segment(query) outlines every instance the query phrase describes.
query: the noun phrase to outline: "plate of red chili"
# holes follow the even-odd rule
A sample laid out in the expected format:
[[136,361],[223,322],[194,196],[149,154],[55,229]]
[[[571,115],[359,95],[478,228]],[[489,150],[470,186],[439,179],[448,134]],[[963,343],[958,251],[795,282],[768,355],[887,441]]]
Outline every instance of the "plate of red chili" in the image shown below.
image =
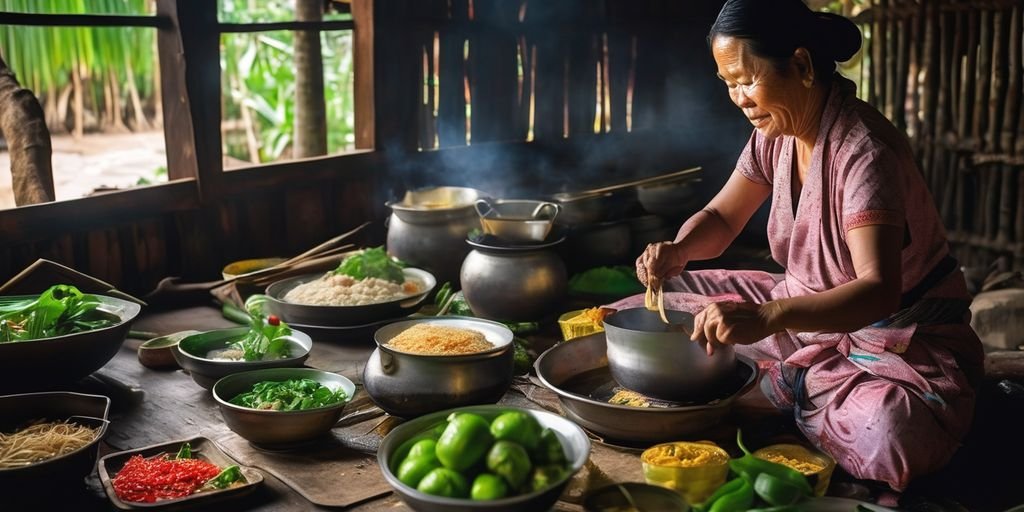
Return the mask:
[[[224,452],[212,441],[204,437],[196,437],[109,454],[101,458],[98,464],[99,477],[110,500],[118,509],[131,510],[150,508],[176,508],[195,505],[200,506],[240,496],[252,490],[263,482],[263,475],[257,469],[241,466]],[[223,477],[226,470],[236,465],[241,476],[232,483],[223,485],[210,481]],[[191,456],[184,458],[176,457],[186,442],[190,448]]]

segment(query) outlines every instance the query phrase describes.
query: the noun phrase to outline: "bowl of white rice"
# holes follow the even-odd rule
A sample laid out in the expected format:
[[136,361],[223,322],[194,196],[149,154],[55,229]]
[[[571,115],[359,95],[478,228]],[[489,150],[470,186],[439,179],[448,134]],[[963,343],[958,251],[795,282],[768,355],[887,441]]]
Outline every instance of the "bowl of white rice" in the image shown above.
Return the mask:
[[266,290],[269,312],[278,315],[284,322],[329,327],[343,327],[361,325],[406,316],[416,311],[436,285],[436,280],[432,274],[420,269],[406,267],[403,271],[404,283],[397,283],[373,277],[359,279],[331,272],[305,275],[285,279],[271,284]]

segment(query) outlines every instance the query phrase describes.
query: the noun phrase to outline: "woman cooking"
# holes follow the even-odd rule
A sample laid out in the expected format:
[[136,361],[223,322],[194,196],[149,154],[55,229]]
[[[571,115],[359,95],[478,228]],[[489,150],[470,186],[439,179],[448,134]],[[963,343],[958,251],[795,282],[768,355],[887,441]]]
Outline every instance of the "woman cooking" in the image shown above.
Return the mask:
[[[794,409],[798,426],[809,439],[855,477],[883,481],[902,491],[911,479],[945,466],[970,425],[982,366],[981,344],[969,325],[969,298],[963,277],[949,253],[943,227],[905,136],[869,105],[856,98],[854,84],[836,73],[836,62],[850,59],[862,44],[857,26],[841,16],[811,12],[800,0],[728,0],[708,35],[718,74],[733,101],[755,128],[730,179],[708,205],[684,223],[673,241],[651,244],[636,262],[641,281],[669,292],[686,292],[711,297],[729,295],[741,299],[712,303],[696,314],[693,340],[707,344],[709,354],[716,343],[737,345],[737,351],[759,360],[767,370],[761,388],[778,407]],[[717,270],[683,272],[688,261],[719,257],[767,198],[771,197],[768,237],[773,258],[785,268],[784,274]]]

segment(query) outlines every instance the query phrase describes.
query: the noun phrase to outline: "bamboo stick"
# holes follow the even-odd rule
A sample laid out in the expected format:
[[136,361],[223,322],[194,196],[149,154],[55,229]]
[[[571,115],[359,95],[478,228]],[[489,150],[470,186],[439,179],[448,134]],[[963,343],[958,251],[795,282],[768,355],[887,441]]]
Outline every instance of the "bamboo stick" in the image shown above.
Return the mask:
[[900,74],[901,84],[900,90],[902,97],[899,103],[900,109],[904,114],[904,123],[912,137],[917,151],[918,161],[920,161],[920,150],[922,143],[919,110],[921,106],[921,97],[919,87],[920,56],[921,24],[924,19],[924,1],[917,3],[916,12],[906,14],[901,22],[901,38],[900,43],[902,47],[900,54],[903,61]]
[[897,75],[899,72],[897,65],[898,57],[897,53],[899,37],[896,18],[894,14],[899,0],[891,0],[892,11],[886,19],[886,29],[888,33],[886,40],[886,48],[885,53],[886,57],[885,74],[885,88],[886,92],[885,101],[885,115],[900,129],[904,128],[897,120],[895,112],[897,92]]
[[914,115],[914,120],[920,119],[918,125],[918,137],[922,154],[922,166],[926,179],[933,178],[938,174],[933,165],[933,159],[935,150],[934,135],[937,114],[935,106],[937,99],[940,71],[935,59],[938,49],[935,32],[938,24],[938,14],[934,0],[926,0],[922,1],[924,32],[924,46],[920,60],[922,72],[924,73],[920,111],[915,108]]
[[971,100],[974,96],[976,75],[978,36],[978,13],[972,10],[967,12],[967,31],[968,35],[965,49],[966,53],[966,62],[961,77],[960,101],[958,134],[962,140],[969,138],[972,117]]
[[959,126],[961,117],[960,104],[962,78],[962,65],[964,61],[964,55],[966,12],[956,10],[953,14],[954,36],[950,67],[950,94],[949,98],[950,116],[950,123],[947,128],[951,132]]
[[992,72],[992,12],[985,8],[980,15],[980,39],[976,77],[977,88],[975,89],[973,119],[972,126],[970,132],[971,147],[976,151],[986,149],[984,138],[988,119],[987,105]]
[[1017,205],[1014,228],[1014,240],[1019,241],[1024,241],[1024,207],[1022,207],[1020,203],[1024,198],[1024,177],[1022,177],[1020,171],[1013,173],[1016,179]]
[[985,167],[986,177],[986,186],[984,199],[981,202],[983,211],[985,215],[985,229],[983,232],[988,239],[995,239],[999,231],[999,214],[1001,207],[1001,194],[999,188],[1002,181],[1000,174],[1002,168],[1000,164],[990,165]]
[[997,241],[1003,243],[1007,243],[1017,240],[1013,238],[1014,229],[1013,220],[1013,213],[1015,208],[1013,202],[1014,198],[1013,187],[1014,171],[1010,166],[1000,165],[997,167],[1000,182],[998,186],[1000,195],[999,204]]
[[884,21],[886,0],[873,0],[872,10],[874,13],[872,25],[872,57],[871,61],[873,86],[871,91],[870,102],[877,108],[884,113],[885,83],[885,77],[883,72],[885,57],[885,45],[886,33]]
[[1015,129],[1020,106],[1022,93],[1021,84],[1022,64],[1021,60],[1022,28],[1022,7],[1016,6],[1011,12],[1008,46],[1008,82],[1006,95],[1007,101],[1001,136],[1000,147],[1005,151],[1016,155],[1015,140]]
[[1004,95],[1006,88],[1008,63],[1007,58],[1006,40],[1007,28],[1005,21],[1005,12],[996,10],[993,14],[993,28],[994,38],[992,46],[992,80],[990,85],[988,103],[988,117],[986,141],[986,147],[988,151],[997,153],[1001,151],[1001,141],[999,135],[1004,115],[1004,110],[1007,99]]

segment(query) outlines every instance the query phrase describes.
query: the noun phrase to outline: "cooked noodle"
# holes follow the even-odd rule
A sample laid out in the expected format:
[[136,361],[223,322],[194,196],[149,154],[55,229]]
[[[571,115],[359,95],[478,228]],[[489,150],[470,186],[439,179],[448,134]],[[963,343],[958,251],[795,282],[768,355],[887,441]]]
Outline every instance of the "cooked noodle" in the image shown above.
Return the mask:
[[658,279],[656,286],[652,287],[652,284],[655,280],[649,277],[648,279],[645,297],[645,306],[648,310],[658,312],[661,319],[664,323],[669,324],[664,307],[664,295],[661,281]]
[[28,466],[46,460],[67,454],[86,446],[96,438],[99,429],[68,422],[46,422],[34,424],[10,434],[0,433],[0,469],[7,469]]

